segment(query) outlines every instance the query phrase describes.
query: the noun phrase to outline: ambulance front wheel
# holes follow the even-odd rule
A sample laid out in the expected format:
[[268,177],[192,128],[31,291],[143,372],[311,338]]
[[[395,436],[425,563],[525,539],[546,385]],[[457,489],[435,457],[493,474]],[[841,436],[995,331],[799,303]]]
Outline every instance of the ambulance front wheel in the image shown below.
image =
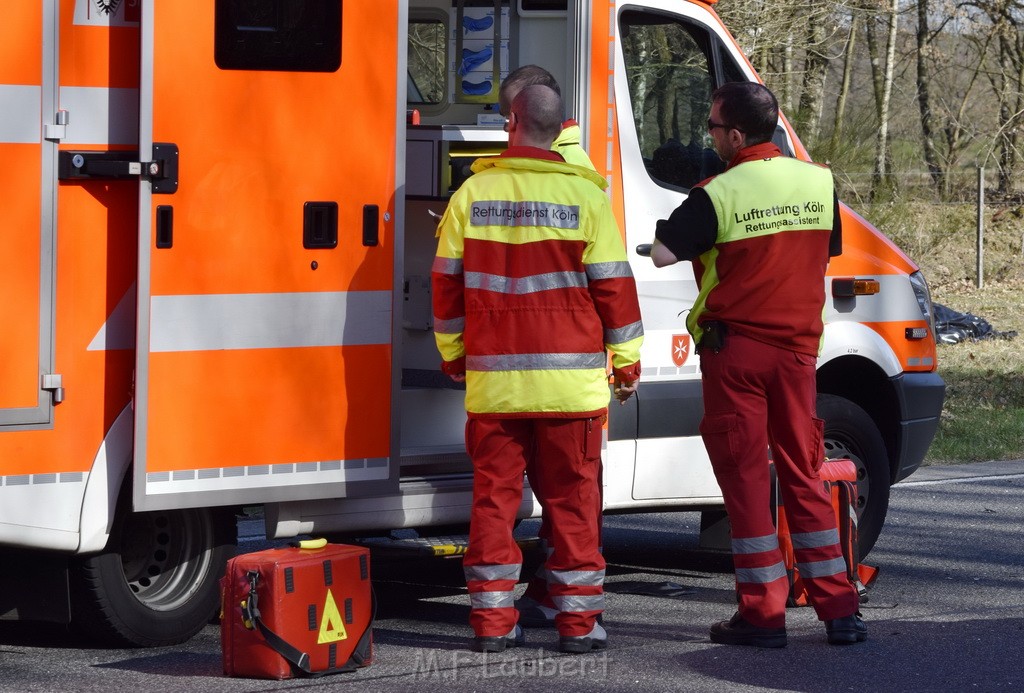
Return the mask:
[[219,579],[224,573],[227,560],[235,553],[236,534],[234,514],[224,509],[199,508],[138,513],[119,512],[107,547],[102,553],[76,558],[71,575],[72,625],[80,633],[107,643],[123,646],[163,646],[183,642],[195,635],[216,616],[219,605]]
[[889,503],[890,477],[887,449],[878,427],[864,409],[849,400],[835,395],[821,394],[817,400],[817,416],[825,421],[824,441],[826,459],[849,458],[857,466],[858,506],[858,540],[860,558],[865,557],[875,544],[884,523]]

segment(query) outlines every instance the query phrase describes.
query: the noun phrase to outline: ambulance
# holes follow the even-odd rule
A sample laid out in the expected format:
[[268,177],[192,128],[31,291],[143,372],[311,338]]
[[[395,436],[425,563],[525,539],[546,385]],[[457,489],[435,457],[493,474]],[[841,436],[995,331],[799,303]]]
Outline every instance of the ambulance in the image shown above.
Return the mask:
[[[438,218],[475,157],[499,153],[508,142],[496,104],[499,81],[520,64],[544,65],[559,80],[568,115],[578,122],[584,146],[607,187],[637,280],[646,332],[642,386],[626,407],[612,406],[603,455],[606,512],[703,511],[709,542],[722,514],[722,499],[697,430],[702,411],[699,362],[683,324],[697,289],[688,263],[657,271],[642,253],[654,230],[697,182],[721,169],[705,130],[711,91],[724,81],[760,79],[706,0],[41,0],[6,4],[0,36],[0,465],[0,615],[69,623],[93,637],[141,647],[181,642],[196,633],[216,614],[219,578],[236,543],[236,513],[262,511],[268,536],[368,536],[406,527],[428,533],[468,523],[472,472],[464,446],[464,392],[442,375],[433,337],[429,279]],[[884,523],[890,486],[918,468],[936,431],[943,400],[928,287],[915,263],[861,217],[843,208],[845,251],[832,261],[826,284],[828,317],[817,377],[829,457],[851,457],[859,468],[860,548],[869,551]],[[784,117],[775,140],[792,157],[809,156]],[[537,516],[540,509],[527,489],[520,515]]]

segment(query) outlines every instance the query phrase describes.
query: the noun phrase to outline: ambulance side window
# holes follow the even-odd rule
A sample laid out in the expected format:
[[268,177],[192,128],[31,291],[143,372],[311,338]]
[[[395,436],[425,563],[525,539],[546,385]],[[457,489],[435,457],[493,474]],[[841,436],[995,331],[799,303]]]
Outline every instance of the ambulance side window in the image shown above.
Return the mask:
[[[740,81],[747,81],[748,78],[720,44],[719,57],[719,64],[721,65],[724,76],[723,82]],[[781,117],[772,139],[773,143],[778,146],[783,156],[790,157],[794,157],[795,155],[791,147],[785,127],[782,126]]]
[[438,19],[411,19],[409,24],[408,41],[408,79],[407,100],[410,105],[440,105],[445,99],[447,87],[447,44],[445,23]]
[[215,0],[215,32],[214,59],[218,67],[225,70],[253,70],[276,71],[335,72],[341,65],[342,0]]
[[620,32],[636,132],[645,166],[652,179],[665,187],[684,191],[722,168],[707,136],[707,121],[714,84],[709,61],[711,40],[708,32],[692,24],[683,23],[679,18],[655,13],[625,11],[620,16]]

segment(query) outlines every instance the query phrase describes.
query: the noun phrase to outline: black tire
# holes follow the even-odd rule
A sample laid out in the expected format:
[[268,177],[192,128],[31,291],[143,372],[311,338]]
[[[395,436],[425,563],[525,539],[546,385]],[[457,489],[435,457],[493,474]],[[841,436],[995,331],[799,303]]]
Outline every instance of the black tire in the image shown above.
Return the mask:
[[876,542],[884,523],[889,503],[890,475],[887,450],[878,428],[869,415],[860,407],[847,399],[833,395],[823,394],[817,398],[817,414],[825,423],[824,443],[826,459],[849,458],[856,464],[858,475],[858,532],[860,558],[866,557]]
[[141,513],[119,512],[107,547],[102,553],[80,557],[73,561],[71,574],[72,626],[82,635],[118,646],[162,646],[184,642],[196,634],[215,617],[219,606],[219,579],[224,573],[227,560],[234,555],[237,535],[233,512],[201,508],[182,510],[166,510]]

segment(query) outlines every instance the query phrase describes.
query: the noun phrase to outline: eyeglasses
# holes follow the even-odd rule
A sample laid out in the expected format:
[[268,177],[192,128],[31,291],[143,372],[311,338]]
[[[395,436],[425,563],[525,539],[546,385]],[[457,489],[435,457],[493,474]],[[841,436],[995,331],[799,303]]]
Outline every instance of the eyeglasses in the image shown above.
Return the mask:
[[710,132],[717,128],[722,128],[727,130],[732,129],[738,129],[733,126],[722,123],[718,123],[708,118],[707,124],[707,128],[709,132]]

